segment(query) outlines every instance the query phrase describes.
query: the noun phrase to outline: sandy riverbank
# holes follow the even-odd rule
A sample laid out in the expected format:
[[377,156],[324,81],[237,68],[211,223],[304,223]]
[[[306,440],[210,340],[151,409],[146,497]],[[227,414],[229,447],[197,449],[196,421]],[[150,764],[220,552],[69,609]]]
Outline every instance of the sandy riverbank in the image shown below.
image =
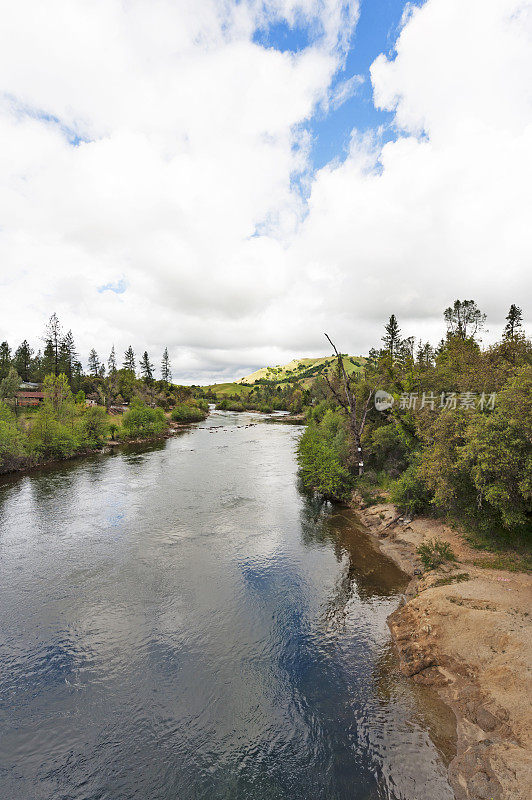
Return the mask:
[[[412,579],[406,591],[406,601],[388,620],[399,653],[402,670],[416,682],[433,686],[455,713],[457,722],[457,753],[449,767],[449,775],[457,800],[528,800],[532,791],[532,578],[526,574],[478,567],[479,553],[468,546],[460,535],[449,526],[429,518],[406,519],[390,504],[356,508],[363,523],[378,540],[381,550],[395,561]],[[423,574],[423,568],[415,549],[425,540],[436,537],[449,541],[457,558],[457,562]]]

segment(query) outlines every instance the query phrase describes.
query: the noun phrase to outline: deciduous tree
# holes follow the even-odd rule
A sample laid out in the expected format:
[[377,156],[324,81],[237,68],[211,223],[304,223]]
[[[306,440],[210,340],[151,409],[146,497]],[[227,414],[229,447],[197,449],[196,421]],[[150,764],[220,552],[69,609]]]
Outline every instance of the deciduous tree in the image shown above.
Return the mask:
[[444,318],[447,324],[448,331],[448,335],[456,336],[464,340],[468,338],[474,338],[485,326],[486,315],[482,313],[473,300],[465,300],[461,301],[457,299],[452,306],[448,307],[444,312]]

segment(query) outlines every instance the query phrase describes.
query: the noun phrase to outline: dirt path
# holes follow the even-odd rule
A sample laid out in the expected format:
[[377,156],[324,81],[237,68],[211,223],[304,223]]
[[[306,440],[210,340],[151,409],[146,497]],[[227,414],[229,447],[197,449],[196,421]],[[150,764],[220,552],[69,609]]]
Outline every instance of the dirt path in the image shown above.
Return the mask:
[[[428,518],[404,519],[390,503],[357,509],[369,531],[378,538],[381,550],[398,563],[412,578],[407,590],[405,604],[390,616],[389,623],[399,654],[403,671],[418,683],[434,686],[444,701],[451,706],[457,716],[458,753],[449,766],[450,779],[458,800],[529,800],[532,794],[532,577],[526,574],[478,567],[479,552],[470,548],[460,535],[446,524]],[[454,563],[425,573],[415,550],[422,542],[437,537],[449,542],[458,560]]]

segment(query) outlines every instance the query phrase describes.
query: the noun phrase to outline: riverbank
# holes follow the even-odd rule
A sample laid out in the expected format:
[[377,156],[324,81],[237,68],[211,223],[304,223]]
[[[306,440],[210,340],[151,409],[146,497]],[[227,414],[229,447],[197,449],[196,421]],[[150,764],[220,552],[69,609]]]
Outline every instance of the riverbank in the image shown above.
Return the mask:
[[[405,593],[405,603],[389,617],[388,623],[399,655],[402,671],[417,683],[434,687],[444,702],[452,708],[457,720],[457,752],[449,767],[449,778],[457,800],[528,800],[532,778],[532,721],[530,712],[532,683],[532,577],[527,574],[490,568],[497,557],[472,549],[450,525],[428,518],[410,519],[400,514],[391,503],[367,506],[356,497],[354,503],[360,518],[383,552],[397,563],[412,578]],[[415,549],[423,542],[437,537],[449,543],[458,559],[435,570],[424,571]]]
[[41,469],[60,465],[60,464],[85,458],[89,456],[110,454],[118,447],[128,445],[140,445],[154,443],[168,439],[176,435],[178,431],[198,423],[186,422],[179,423],[175,422],[170,422],[167,430],[163,433],[146,437],[130,437],[118,440],[108,440],[100,448],[88,448],[83,450],[79,450],[63,458],[53,458],[40,461],[33,463],[22,463],[12,467],[8,470],[0,471],[0,480],[11,476],[20,475],[31,474]]

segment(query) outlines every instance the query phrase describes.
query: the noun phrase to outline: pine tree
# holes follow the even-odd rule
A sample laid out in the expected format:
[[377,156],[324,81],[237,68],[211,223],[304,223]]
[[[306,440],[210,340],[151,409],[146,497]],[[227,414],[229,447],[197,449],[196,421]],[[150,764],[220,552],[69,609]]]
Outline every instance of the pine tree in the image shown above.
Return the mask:
[[89,354],[88,360],[88,364],[89,370],[92,376],[96,377],[99,375],[100,367],[100,363],[98,355],[94,348],[92,348]]
[[83,374],[83,368],[81,363],[78,359],[73,362],[72,367],[72,384],[74,388],[79,388]]
[[386,335],[381,338],[389,354],[392,362],[396,354],[400,341],[400,334],[401,332],[396,318],[393,313],[390,317],[388,322],[385,326]]
[[140,364],[140,371],[143,378],[148,382],[153,381],[153,373],[154,367],[149,358],[147,351],[145,351],[141,359]]
[[506,318],[507,323],[504,329],[503,336],[504,339],[513,341],[522,326],[522,310],[513,303],[510,307],[509,312]]
[[11,350],[7,341],[3,341],[0,345],[0,380],[8,375],[11,363]]
[[42,366],[43,358],[40,348],[32,360],[31,369],[31,375],[34,380],[40,381],[42,377]]
[[399,342],[396,349],[397,356],[404,366],[407,367],[414,365],[414,359],[415,337],[411,336]]
[[13,360],[13,365],[23,381],[27,381],[30,380],[30,376],[32,364],[32,359],[33,351],[26,340],[24,340],[15,352]]
[[62,339],[62,334],[61,325],[55,312],[50,318],[46,328],[44,339],[47,347],[50,345],[53,356],[53,363],[52,370],[55,376],[59,375],[60,358],[60,350]]
[[429,341],[423,344],[420,340],[416,356],[418,365],[423,369],[427,369],[433,364],[434,358],[434,351]]
[[54,350],[53,345],[51,340],[45,342],[46,343],[41,361],[40,370],[40,379],[42,380],[49,374],[54,374]]
[[74,364],[78,357],[75,347],[73,335],[70,329],[62,339],[60,347],[60,357],[59,366],[60,372],[66,374],[69,381],[72,381],[74,369]]
[[117,367],[115,349],[114,344],[113,344],[108,360],[107,365],[108,363],[108,373],[110,376],[115,375],[117,371]]
[[162,357],[161,372],[162,380],[166,382],[166,383],[170,383],[172,379],[172,375],[169,357],[168,350],[166,346]]
[[130,345],[126,351],[124,357],[123,368],[130,371],[134,374],[136,370],[136,366],[135,357],[133,349]]

